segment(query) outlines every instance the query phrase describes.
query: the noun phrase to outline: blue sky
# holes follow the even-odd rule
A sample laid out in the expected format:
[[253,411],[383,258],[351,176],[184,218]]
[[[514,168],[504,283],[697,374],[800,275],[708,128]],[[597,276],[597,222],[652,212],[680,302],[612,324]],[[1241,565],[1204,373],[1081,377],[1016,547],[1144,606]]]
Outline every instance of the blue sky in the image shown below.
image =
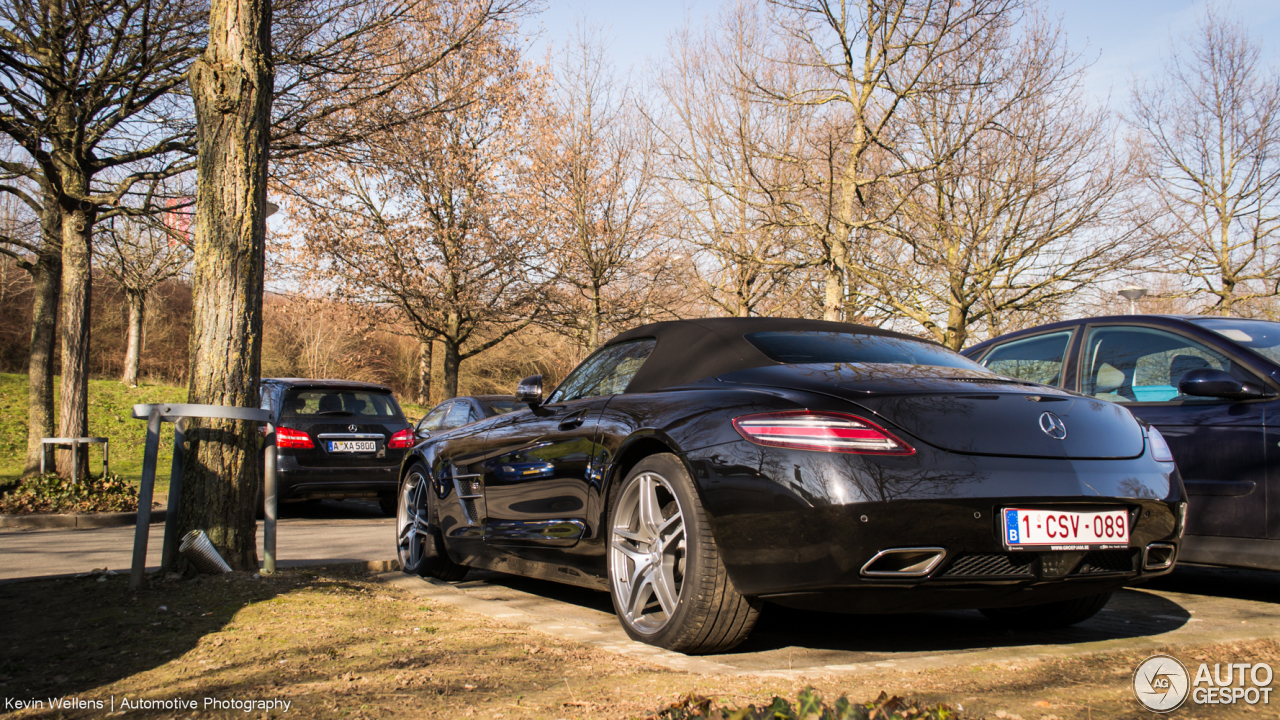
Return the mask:
[[[1056,0],[1047,4],[1048,12],[1062,18],[1071,47],[1093,61],[1088,80],[1089,90],[1102,101],[1110,94],[1114,104],[1120,104],[1127,95],[1130,79],[1157,71],[1171,41],[1191,31],[1207,4],[1206,0]],[[540,25],[543,33],[532,49],[540,57],[549,42],[558,47],[581,20],[601,28],[611,41],[610,50],[618,69],[625,71],[629,66],[636,76],[644,75],[648,65],[663,62],[668,35],[688,17],[697,23],[720,8],[721,0],[647,0],[640,2],[618,2],[614,0],[549,0],[546,9],[528,25],[532,30]],[[1231,17],[1243,19],[1272,62],[1279,60],[1274,40],[1280,39],[1280,0],[1238,0],[1221,4]]]

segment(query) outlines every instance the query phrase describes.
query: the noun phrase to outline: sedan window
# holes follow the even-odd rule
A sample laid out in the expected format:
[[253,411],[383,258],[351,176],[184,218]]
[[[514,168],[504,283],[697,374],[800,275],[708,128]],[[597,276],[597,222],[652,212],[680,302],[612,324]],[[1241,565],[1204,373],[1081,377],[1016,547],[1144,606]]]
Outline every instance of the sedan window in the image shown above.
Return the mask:
[[462,426],[468,423],[471,410],[470,403],[463,401],[458,401],[453,404],[444,420],[442,428],[447,430]]
[[1252,349],[1275,363],[1280,363],[1280,323],[1258,320],[1206,317],[1190,319],[1192,323],[1211,330],[1243,346]]
[[1228,372],[1242,382],[1257,383],[1256,379],[1222,354],[1200,343],[1180,335],[1150,328],[1110,326],[1092,329],[1086,344],[1085,363],[1081,390],[1086,394],[1113,402],[1163,402],[1173,400],[1202,401],[1215,399],[1179,395],[1178,385],[1183,376],[1192,370],[1213,369]]
[[583,398],[622,394],[656,345],[656,340],[644,339],[608,346],[596,352],[575,369],[548,399],[548,403],[563,402]]
[[1061,370],[1073,331],[1066,331],[1039,335],[995,346],[982,360],[982,364],[992,371],[1006,376],[1049,385],[1061,385]]
[[418,431],[434,432],[439,430],[449,409],[454,403],[449,402],[439,405],[430,411],[419,424]]

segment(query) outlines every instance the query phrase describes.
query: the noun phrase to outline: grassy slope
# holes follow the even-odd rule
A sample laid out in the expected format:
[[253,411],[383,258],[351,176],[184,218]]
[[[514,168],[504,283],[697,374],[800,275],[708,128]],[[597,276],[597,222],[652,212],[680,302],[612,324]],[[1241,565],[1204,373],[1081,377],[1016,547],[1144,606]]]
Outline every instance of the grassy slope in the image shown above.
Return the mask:
[[[186,398],[186,388],[158,385],[142,385],[136,388],[129,388],[116,381],[91,379],[89,386],[89,435],[109,438],[110,445],[110,466],[112,471],[136,482],[140,479],[146,422],[132,418],[132,405],[139,403],[184,402]],[[0,374],[0,481],[9,480],[21,474],[25,458],[27,427],[27,376],[18,374]],[[158,491],[163,492],[166,487],[172,444],[173,429],[171,424],[163,424],[157,476]],[[92,446],[90,452],[91,469],[96,473],[101,470],[99,446]]]
[[[143,385],[132,389],[112,380],[91,380],[89,387],[89,435],[110,438],[111,470],[136,483],[140,480],[146,422],[132,418],[131,407],[138,403],[186,402],[187,388],[159,385]],[[23,374],[0,374],[0,485],[11,481],[21,474],[25,458],[27,427],[27,376]],[[171,458],[173,430],[171,423],[164,423],[162,429],[157,476],[157,493],[166,492]],[[424,415],[425,409],[402,401],[401,406],[411,423]],[[90,461],[93,472],[100,471],[101,455],[97,445],[92,447]]]

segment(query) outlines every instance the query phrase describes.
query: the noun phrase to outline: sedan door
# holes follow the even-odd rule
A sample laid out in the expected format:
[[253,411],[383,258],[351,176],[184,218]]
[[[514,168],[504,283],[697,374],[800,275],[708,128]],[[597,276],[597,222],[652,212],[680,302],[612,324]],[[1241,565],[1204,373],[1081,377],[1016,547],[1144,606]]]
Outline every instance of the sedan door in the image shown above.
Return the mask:
[[530,409],[509,413],[497,421],[485,440],[491,456],[483,469],[486,541],[494,545],[516,546],[511,552],[539,560],[537,552],[522,552],[515,548],[568,547],[575,545],[586,533],[589,508],[598,507],[604,450],[596,434],[601,412],[613,395],[623,392],[655,344],[652,340],[642,340],[606,347],[589,357],[551,394],[546,403]]
[[1080,392],[1127,406],[1137,417],[1154,425],[1167,440],[1185,483],[1189,498],[1187,534],[1264,539],[1267,534],[1265,402],[1182,396],[1177,389],[1182,376],[1195,369],[1225,370],[1242,382],[1261,384],[1260,380],[1219,350],[1188,336],[1170,330],[1133,325],[1090,325],[1080,358]]

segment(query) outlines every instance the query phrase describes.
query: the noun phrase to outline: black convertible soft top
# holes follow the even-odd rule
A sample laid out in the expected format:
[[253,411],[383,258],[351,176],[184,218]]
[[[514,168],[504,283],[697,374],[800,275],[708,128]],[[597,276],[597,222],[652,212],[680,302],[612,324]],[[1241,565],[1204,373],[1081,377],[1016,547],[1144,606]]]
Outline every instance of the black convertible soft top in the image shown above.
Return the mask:
[[891,337],[919,342],[927,342],[904,334],[856,324],[804,319],[778,318],[738,318],[734,317],[662,322],[641,326],[622,333],[609,340],[603,347],[635,339],[652,338],[658,341],[656,347],[627,387],[627,393],[648,392],[691,383],[707,378],[741,370],[780,364],[767,356],[744,337],[749,334],[761,332],[824,332]]

